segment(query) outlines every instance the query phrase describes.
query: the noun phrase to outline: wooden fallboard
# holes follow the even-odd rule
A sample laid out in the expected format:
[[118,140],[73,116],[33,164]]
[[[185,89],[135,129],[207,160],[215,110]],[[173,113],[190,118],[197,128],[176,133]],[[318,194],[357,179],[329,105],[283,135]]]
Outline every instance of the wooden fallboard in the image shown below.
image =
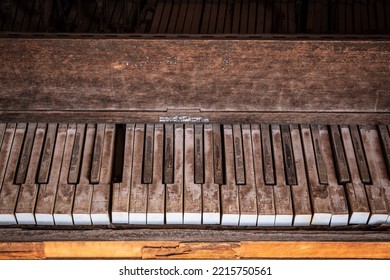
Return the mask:
[[390,121],[390,41],[350,40],[242,40],[160,39],[25,39],[1,38],[0,43],[0,120],[7,121],[55,120],[60,121],[78,120],[85,121],[100,119],[106,121],[158,121],[159,117],[187,115],[207,118],[211,121],[280,121],[299,122],[303,120],[342,123],[381,123]]

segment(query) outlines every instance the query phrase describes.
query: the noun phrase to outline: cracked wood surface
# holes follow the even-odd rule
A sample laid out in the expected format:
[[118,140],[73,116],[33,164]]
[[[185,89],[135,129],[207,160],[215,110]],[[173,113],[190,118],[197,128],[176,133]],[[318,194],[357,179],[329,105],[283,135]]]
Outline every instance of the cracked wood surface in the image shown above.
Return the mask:
[[265,241],[253,242],[188,242],[166,241],[85,241],[63,242],[52,242],[14,243],[0,243],[0,259],[254,259],[265,259],[269,258],[278,259],[348,259],[352,258],[365,259],[383,259],[390,258],[390,242],[384,242],[293,242],[289,241],[285,242]]

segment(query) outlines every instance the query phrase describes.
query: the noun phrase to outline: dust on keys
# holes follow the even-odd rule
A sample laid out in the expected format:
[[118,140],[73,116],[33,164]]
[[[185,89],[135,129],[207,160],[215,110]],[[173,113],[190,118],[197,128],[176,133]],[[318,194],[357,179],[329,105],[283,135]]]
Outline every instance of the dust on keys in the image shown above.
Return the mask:
[[239,226],[342,226],[358,224],[377,224],[390,222],[390,136],[389,125],[382,124],[377,126],[305,124],[301,125],[184,123],[110,124],[0,123],[0,225],[95,225],[128,224],[150,225],[179,224]]

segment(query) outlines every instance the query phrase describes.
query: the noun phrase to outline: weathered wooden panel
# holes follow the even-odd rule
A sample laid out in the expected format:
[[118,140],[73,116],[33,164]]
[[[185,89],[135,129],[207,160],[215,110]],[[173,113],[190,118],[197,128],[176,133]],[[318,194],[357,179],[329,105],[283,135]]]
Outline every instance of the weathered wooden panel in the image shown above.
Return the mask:
[[169,109],[193,109],[208,112],[281,112],[385,113],[388,120],[390,109],[390,41],[304,41],[282,40],[208,40],[86,39],[5,39],[0,39],[0,116],[22,111],[127,111],[165,111]]

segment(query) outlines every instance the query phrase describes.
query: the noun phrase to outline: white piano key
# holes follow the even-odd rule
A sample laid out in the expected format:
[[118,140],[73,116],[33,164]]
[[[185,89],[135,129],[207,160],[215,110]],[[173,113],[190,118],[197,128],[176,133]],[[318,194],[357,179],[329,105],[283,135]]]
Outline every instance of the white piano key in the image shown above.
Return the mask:
[[257,125],[251,125],[252,143],[254,162],[254,169],[256,189],[257,207],[258,214],[257,221],[257,226],[275,226],[275,209],[273,187],[265,184],[263,167],[262,144],[260,126],[256,124]]
[[154,130],[153,169],[152,179],[152,183],[148,184],[148,197],[147,220],[147,224],[164,224],[165,220],[165,184],[163,184],[163,177],[164,145],[164,128],[162,124],[155,124]]
[[224,142],[224,146],[226,171],[226,184],[221,186],[221,194],[222,216],[221,225],[229,225],[238,226],[239,222],[240,213],[238,189],[235,178],[234,154],[233,137],[232,125],[223,125]]
[[299,129],[298,125],[291,125],[290,128],[291,140],[294,158],[295,168],[296,170],[297,184],[291,186],[291,190],[294,210],[294,217],[293,226],[310,226],[312,218],[312,212],[310,198],[310,194],[306,176],[306,172],[301,138]]
[[129,222],[130,193],[133,163],[133,158],[134,132],[135,124],[127,124],[125,133],[124,154],[123,162],[122,183],[113,183],[112,206],[112,222],[120,224],[128,224]]
[[84,148],[80,174],[79,183],[75,187],[75,193],[74,197],[72,213],[73,221],[75,225],[92,225],[91,214],[91,208],[93,189],[93,185],[90,184],[90,180],[92,161],[93,151],[96,133],[96,125],[92,124],[88,124],[85,136]]
[[29,225],[36,224],[34,213],[36,201],[38,193],[38,184],[36,184],[36,176],[38,169],[41,152],[43,145],[46,128],[46,124],[38,124],[34,136],[33,140],[33,144],[31,152],[30,161],[27,168],[27,172],[24,184],[22,184],[19,193],[19,195],[15,211],[15,214],[18,224],[25,224]]
[[323,126],[320,129],[320,133],[321,143],[324,156],[325,154],[324,160],[326,167],[327,171],[328,183],[328,189],[331,199],[332,215],[330,225],[333,226],[338,226],[347,225],[349,218],[349,214],[346,196],[345,195],[344,186],[339,185],[338,181],[336,177],[336,172],[333,161],[331,156],[332,152],[330,137],[328,132],[327,127]]
[[[65,146],[62,161],[60,177],[56,196],[53,214],[54,220],[55,225],[73,225],[72,212],[75,189],[75,186],[72,184],[68,184],[68,176],[71,163],[72,159],[72,152],[74,148],[75,141],[77,132],[77,129],[74,124],[68,126]],[[79,143],[77,144],[83,146],[83,143]],[[51,159],[46,159],[47,161],[51,161]]]
[[[53,214],[57,189],[58,184],[60,175],[60,170],[67,136],[67,132],[68,126],[65,124],[60,124],[57,131],[57,134],[52,163],[51,167],[49,180],[47,184],[40,184],[39,189],[35,211],[36,221],[38,225],[54,225],[54,219]],[[68,128],[72,129],[72,127]]]
[[193,124],[185,124],[184,159],[184,209],[183,224],[202,224],[202,188],[201,184],[195,184],[194,164],[195,160],[194,149],[194,129]]
[[134,141],[134,152],[133,165],[131,184],[130,204],[129,219],[130,224],[147,224],[147,195],[148,191],[147,184],[143,184],[142,181],[143,171],[142,173],[143,161],[144,142],[145,134],[145,129],[144,125],[140,124],[136,124],[135,128]]
[[253,156],[252,141],[251,134],[251,130],[249,125],[244,124],[241,128],[242,128],[242,148],[244,164],[245,168],[244,172],[245,178],[245,185],[238,185],[239,195],[240,215],[239,226],[256,226],[257,222],[257,208],[256,191],[255,178]]
[[91,206],[91,219],[93,225],[107,225],[111,224],[109,206],[110,208],[110,200],[111,188],[110,184],[112,175],[112,169],[114,157],[115,129],[115,124],[110,123],[105,125],[104,134],[104,138],[102,142],[103,147],[102,150],[102,154],[101,158],[102,162],[99,173],[100,173],[99,183],[94,185],[93,186],[93,192]]
[[219,185],[215,183],[214,168],[214,151],[213,126],[210,124],[205,124],[204,127],[204,167],[204,183],[202,186],[203,207],[203,211],[202,218],[203,224],[220,224],[220,199]]
[[166,184],[166,224],[183,224],[183,198],[184,162],[184,133],[182,124],[175,124],[174,129],[174,180],[173,184]]
[[280,128],[278,125],[272,125],[272,141],[274,154],[275,168],[276,185],[273,186],[274,190],[275,207],[276,213],[275,222],[275,226],[291,226],[293,221],[293,212],[291,194],[291,189],[289,185],[286,185],[285,170],[284,166],[282,142]]
[[14,125],[10,123],[7,127],[7,132],[11,134],[15,133],[14,136],[8,162],[5,173],[1,189],[0,196],[0,225],[4,225],[17,224],[16,218],[14,212],[15,208],[20,187],[20,185],[14,184],[14,180],[17,168],[18,161],[19,157],[22,147],[23,139],[25,134],[26,128],[26,124],[18,124],[14,133]]

